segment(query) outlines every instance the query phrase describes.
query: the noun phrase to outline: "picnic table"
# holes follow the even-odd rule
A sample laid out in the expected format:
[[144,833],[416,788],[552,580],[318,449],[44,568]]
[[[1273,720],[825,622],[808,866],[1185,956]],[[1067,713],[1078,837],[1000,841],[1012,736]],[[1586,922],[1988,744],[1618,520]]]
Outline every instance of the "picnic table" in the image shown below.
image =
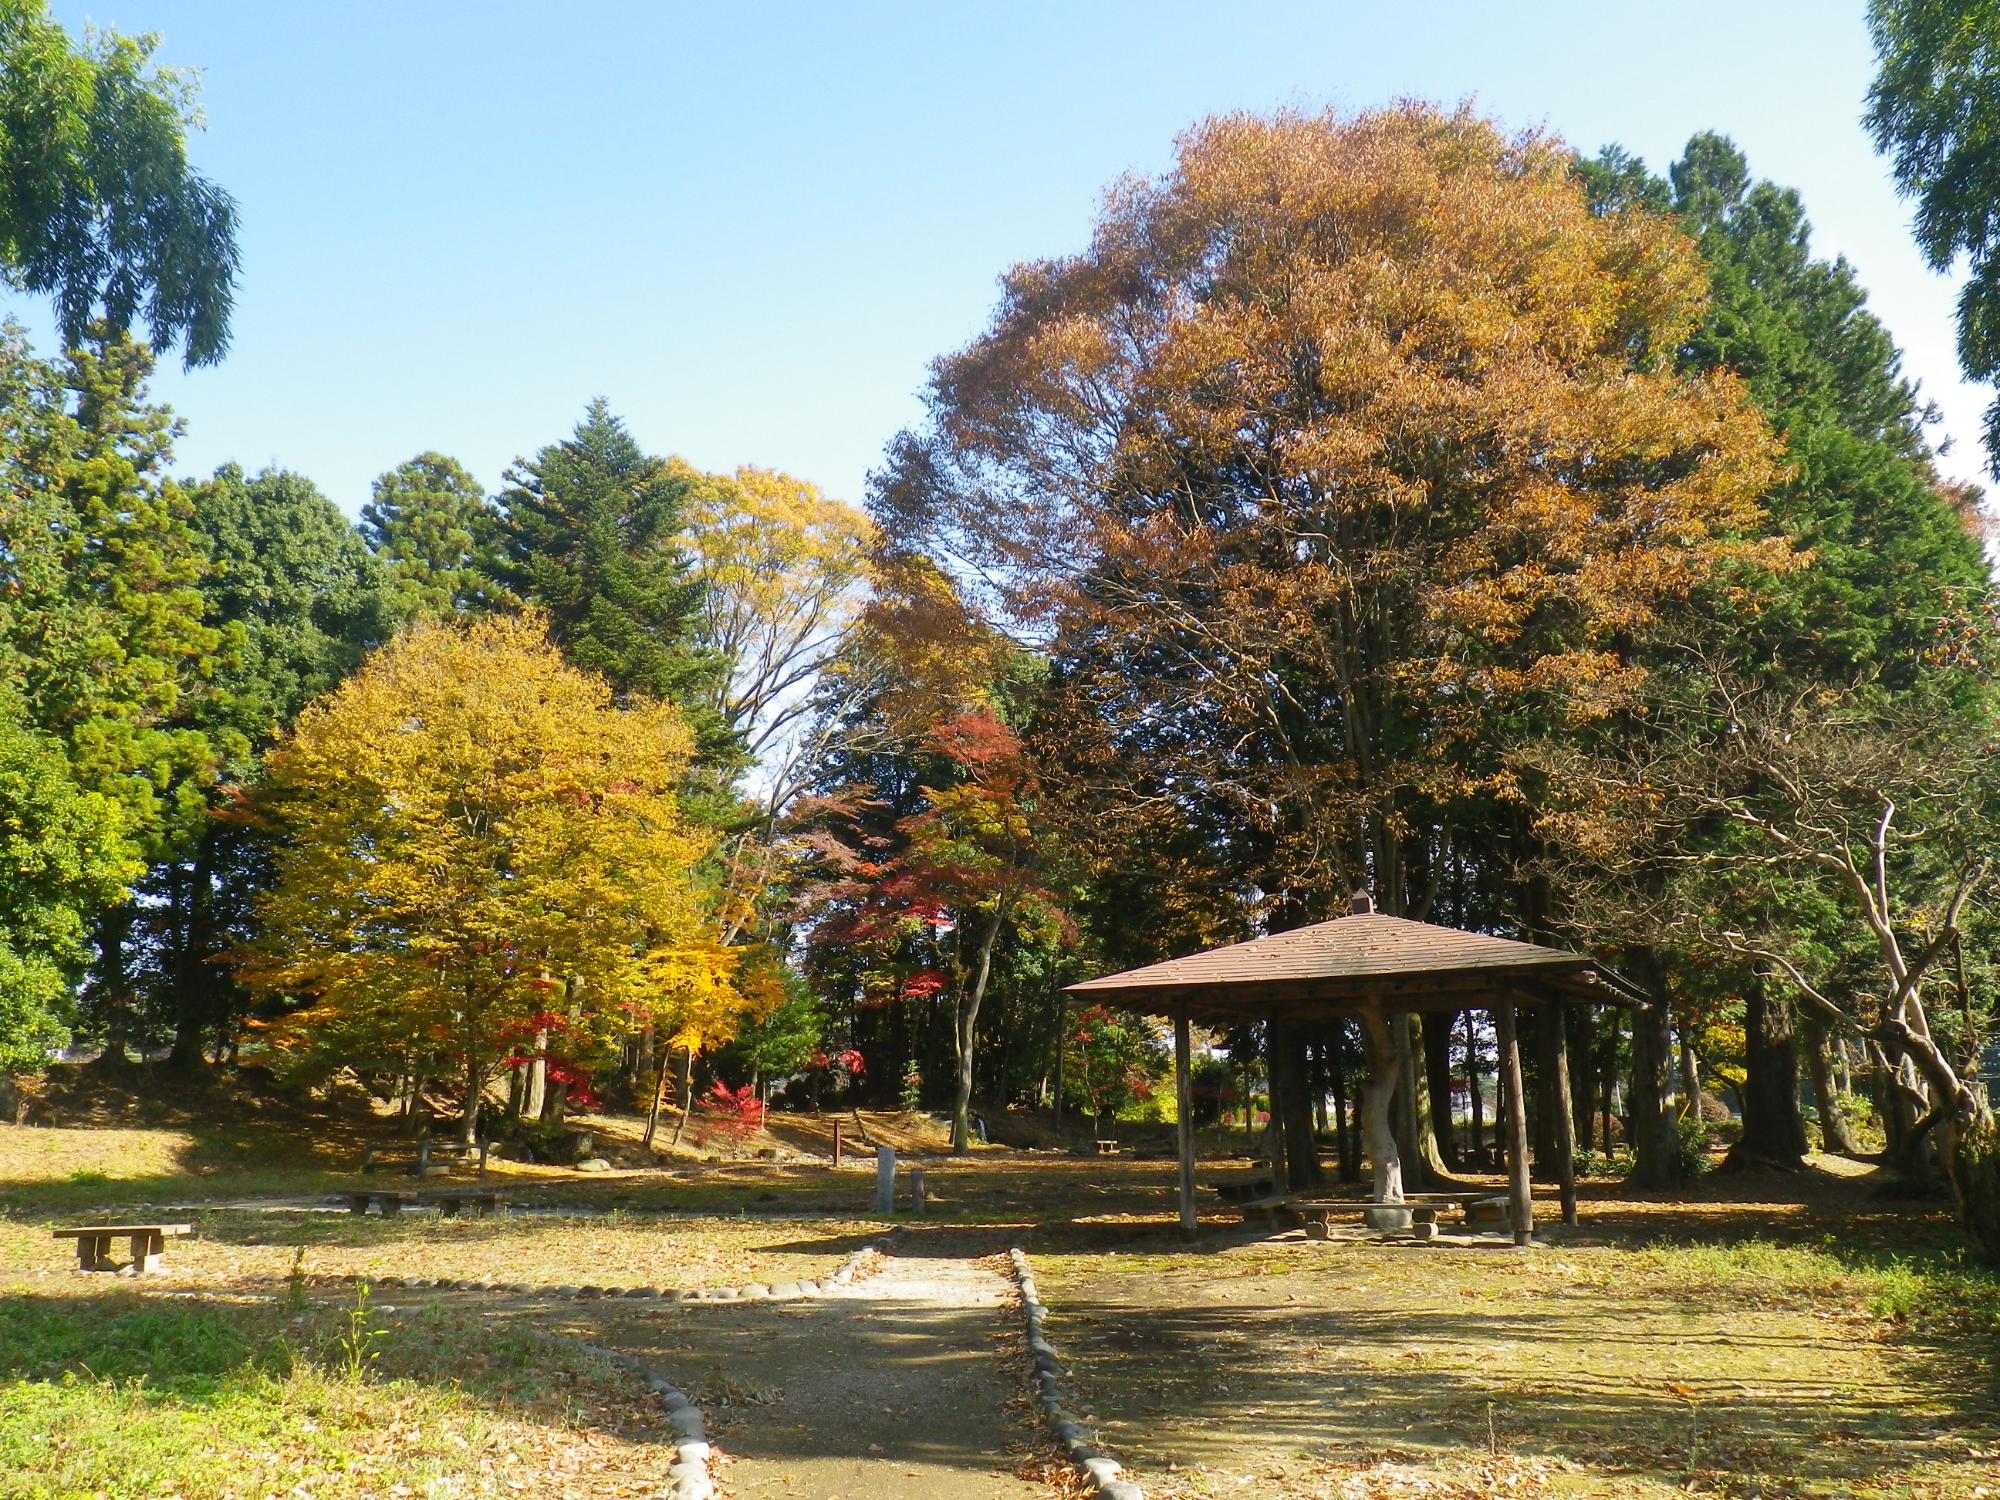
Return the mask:
[[361,1171],[372,1174],[379,1162],[396,1160],[407,1161],[410,1175],[423,1177],[446,1169],[433,1158],[442,1157],[470,1160],[476,1156],[481,1174],[486,1171],[491,1147],[490,1142],[482,1140],[470,1146],[459,1142],[435,1142],[427,1139],[410,1143],[368,1144],[363,1147]]
[[164,1271],[163,1252],[166,1238],[191,1234],[191,1224],[128,1224],[85,1226],[53,1230],[54,1239],[75,1239],[79,1271],[114,1272],[121,1269],[120,1263],[111,1258],[110,1248],[113,1240],[123,1238],[129,1241],[132,1259],[130,1265],[136,1275]]

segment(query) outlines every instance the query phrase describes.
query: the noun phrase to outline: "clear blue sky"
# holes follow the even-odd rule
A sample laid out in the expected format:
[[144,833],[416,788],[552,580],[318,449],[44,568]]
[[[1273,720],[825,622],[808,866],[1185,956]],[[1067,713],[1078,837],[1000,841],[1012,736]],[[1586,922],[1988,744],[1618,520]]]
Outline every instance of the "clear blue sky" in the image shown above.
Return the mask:
[[491,488],[509,460],[567,432],[590,397],[604,394],[647,446],[717,469],[750,462],[785,468],[856,500],[887,438],[916,416],[926,361],[977,333],[1008,263],[1081,247],[1101,188],[1122,172],[1162,169],[1178,130],[1211,112],[1331,103],[1352,110],[1403,96],[1475,101],[1510,125],[1544,124],[1585,150],[1616,139],[1661,168],[1695,130],[1720,128],[1745,147],[1754,171],[1802,190],[1823,252],[1848,254],[1958,443],[1947,469],[1974,477],[1984,391],[1960,384],[1953,354],[1952,283],[1927,273],[1908,240],[1907,216],[1858,123],[1871,63],[1858,0],[1649,0],[1645,3],[1328,0],[1287,4],[1112,3],[693,5],[657,3],[272,3],[268,0],[54,0],[62,22],[164,32],[164,60],[203,67],[209,129],[194,154],[240,201],[245,262],[233,352],[219,369],[163,375],[157,388],[189,421],[180,466],[202,472],[227,459],[299,469],[354,513],[376,473],[427,447],[457,455]]

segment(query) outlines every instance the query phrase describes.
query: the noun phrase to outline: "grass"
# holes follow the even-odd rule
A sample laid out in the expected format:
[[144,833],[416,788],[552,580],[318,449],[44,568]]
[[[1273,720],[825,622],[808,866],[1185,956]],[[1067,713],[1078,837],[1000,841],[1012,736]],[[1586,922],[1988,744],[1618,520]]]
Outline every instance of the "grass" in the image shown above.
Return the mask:
[[502,1495],[589,1479],[593,1494],[655,1494],[664,1460],[655,1407],[594,1356],[442,1314],[405,1315],[387,1307],[364,1308],[363,1359],[352,1359],[352,1313],[324,1304],[205,1305],[117,1293],[85,1300],[17,1298],[0,1305],[0,1497],[237,1496]]
[[1453,1246],[1213,1240],[1201,1254],[1108,1252],[1055,1235],[1034,1253],[1056,1340],[1108,1446],[1138,1465],[1161,1500],[1258,1490],[1289,1495],[1516,1493],[1650,1497],[1681,1493],[1878,1497],[1975,1497],[2000,1468],[1994,1360],[2000,1353],[2000,1282],[1946,1251],[1891,1252],[1838,1236],[1788,1244],[1752,1235],[1728,1242],[1564,1245],[1527,1254]]

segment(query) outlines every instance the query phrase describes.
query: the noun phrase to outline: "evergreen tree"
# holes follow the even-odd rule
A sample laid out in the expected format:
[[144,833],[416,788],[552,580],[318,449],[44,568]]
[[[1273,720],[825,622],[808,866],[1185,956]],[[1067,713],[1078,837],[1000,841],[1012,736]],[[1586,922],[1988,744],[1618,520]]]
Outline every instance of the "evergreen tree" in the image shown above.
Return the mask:
[[721,787],[741,770],[741,753],[715,708],[728,664],[697,646],[704,587],[681,540],[690,478],[644,452],[601,398],[592,403],[571,436],[510,467],[498,502],[501,514],[501,582],[548,614],[553,637],[574,665],[607,678],[623,701],[650,698],[679,703],[697,735],[698,761]]
[[498,536],[496,516],[477,480],[458,462],[437,452],[425,452],[397,466],[374,481],[372,500],[362,508],[360,530],[370,549],[387,563],[402,592],[406,613],[439,615],[468,614],[516,602],[496,581]]

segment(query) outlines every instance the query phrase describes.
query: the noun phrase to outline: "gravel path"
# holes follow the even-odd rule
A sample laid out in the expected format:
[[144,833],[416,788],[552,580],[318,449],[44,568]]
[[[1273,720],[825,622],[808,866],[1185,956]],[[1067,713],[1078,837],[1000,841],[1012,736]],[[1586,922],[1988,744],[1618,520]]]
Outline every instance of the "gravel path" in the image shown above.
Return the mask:
[[596,1341],[635,1354],[694,1396],[708,1416],[710,1435],[726,1460],[713,1471],[725,1497],[784,1497],[788,1500],[915,1500],[928,1496],[984,1500],[1038,1500],[1051,1492],[1014,1475],[1022,1454],[1007,1446],[1018,1434],[1007,1406],[1020,1395],[1019,1381],[1003,1362],[1001,1346],[1013,1337],[1012,1289],[992,1260],[891,1255],[876,1274],[822,1298],[802,1302],[652,1306],[642,1313],[611,1302],[580,1305],[576,1326]]

